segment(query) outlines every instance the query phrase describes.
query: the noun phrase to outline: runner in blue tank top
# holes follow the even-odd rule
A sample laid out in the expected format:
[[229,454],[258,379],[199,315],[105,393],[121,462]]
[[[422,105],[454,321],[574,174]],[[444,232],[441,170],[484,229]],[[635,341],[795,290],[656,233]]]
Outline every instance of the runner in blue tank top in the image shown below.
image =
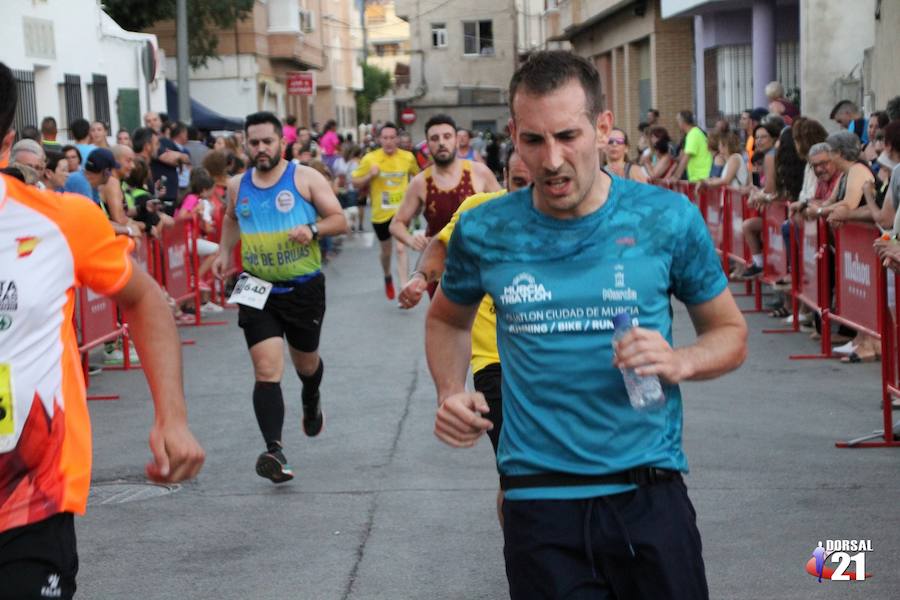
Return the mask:
[[[553,598],[703,599],[708,597],[699,533],[680,473],[688,471],[682,445],[681,380],[714,378],[739,366],[745,354],[746,325],[733,299],[700,213],[683,196],[641,183],[614,178],[599,169],[599,143],[612,131],[612,113],[601,110],[599,76],[591,63],[566,51],[535,52],[515,74],[510,87],[512,137],[534,180],[533,186],[487,203],[461,215],[450,244],[443,279],[428,316],[426,350],[440,402],[434,431],[441,440],[455,447],[472,446],[491,425],[484,396],[465,391],[470,328],[482,295],[491,295],[496,307],[504,418],[497,458],[506,497],[503,507],[506,568],[512,599]],[[663,410],[636,411],[630,405],[619,368],[661,377],[667,400]],[[672,349],[672,295],[686,304],[699,337],[693,344]],[[637,325],[613,347],[612,317],[625,310]]]
[[229,181],[226,213],[223,222],[219,253],[213,265],[213,274],[221,278],[228,272],[234,246],[240,241],[243,273],[236,284],[231,300],[239,305],[238,324],[243,330],[254,368],[255,380],[253,395],[254,412],[267,449],[257,458],[256,473],[278,484],[292,479],[293,473],[282,451],[282,433],[285,409],[280,384],[284,368],[284,338],[288,343],[294,368],[302,382],[303,431],[309,437],[317,436],[325,425],[319,390],[324,368],[318,349],[325,308],[325,283],[321,268],[319,237],[344,233],[348,228],[341,207],[326,179],[317,171],[282,159],[282,124],[273,113],[261,112],[248,115],[245,126],[248,150],[253,168]]

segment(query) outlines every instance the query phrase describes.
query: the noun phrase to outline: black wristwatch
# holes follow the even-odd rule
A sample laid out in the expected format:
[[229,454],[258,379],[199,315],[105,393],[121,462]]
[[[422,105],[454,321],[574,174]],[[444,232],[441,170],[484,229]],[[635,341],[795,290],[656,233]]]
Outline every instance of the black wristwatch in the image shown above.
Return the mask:
[[310,229],[312,234],[312,239],[314,240],[318,240],[319,236],[319,230],[316,224],[315,223],[311,223],[307,225]]

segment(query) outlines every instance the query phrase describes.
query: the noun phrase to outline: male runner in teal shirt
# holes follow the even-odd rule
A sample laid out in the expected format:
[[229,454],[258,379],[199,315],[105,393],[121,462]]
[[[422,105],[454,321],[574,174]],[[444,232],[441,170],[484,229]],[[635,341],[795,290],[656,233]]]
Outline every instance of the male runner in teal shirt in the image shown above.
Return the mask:
[[[599,104],[599,77],[591,63],[566,51],[537,52],[516,72],[510,86],[511,130],[516,146],[534,179],[534,185],[462,214],[451,242],[443,280],[427,319],[427,355],[438,392],[437,437],[454,447],[472,446],[490,425],[483,396],[464,390],[470,326],[481,297],[488,293],[496,303],[498,342],[503,370],[504,425],[500,438],[497,461],[507,498],[503,508],[506,565],[512,598],[704,598],[708,597],[699,533],[680,473],[688,471],[681,441],[682,411],[679,381],[714,378],[739,366],[746,352],[746,325],[733,300],[700,213],[684,197],[659,188],[611,177],[599,169],[599,149],[612,126],[612,115]],[[668,400],[658,412],[638,412],[630,406],[619,368],[636,368],[639,374],[660,376]],[[671,295],[685,302],[699,336],[693,345],[672,349]],[[612,316],[626,310],[638,325],[613,348]]]

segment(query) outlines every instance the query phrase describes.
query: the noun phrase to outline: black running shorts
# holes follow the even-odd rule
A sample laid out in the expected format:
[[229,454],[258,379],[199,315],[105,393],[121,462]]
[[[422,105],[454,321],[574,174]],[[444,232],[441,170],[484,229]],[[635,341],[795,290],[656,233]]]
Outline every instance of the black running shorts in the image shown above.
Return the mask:
[[511,600],[541,600],[549,598],[565,598],[571,600],[705,600],[709,599],[700,535],[696,525],[696,515],[682,478],[642,486],[631,492],[578,500],[505,500],[502,508],[504,519],[504,553]]
[[378,240],[382,242],[390,240],[392,236],[389,229],[392,219],[392,218],[382,223],[372,223],[373,229],[375,233]]
[[321,274],[312,280],[296,285],[292,291],[280,294],[270,294],[262,311],[239,304],[238,324],[243,330],[248,348],[264,340],[274,337],[286,337],[288,344],[296,350],[303,352],[313,352],[318,349],[322,324],[325,312],[325,276]]
[[493,363],[474,373],[473,377],[475,390],[483,394],[491,411],[485,417],[493,423],[493,428],[487,432],[496,456],[503,419],[501,391],[501,363]]
[[60,513],[44,520],[24,526],[0,532],[0,600],[34,600],[52,598],[71,599],[75,594],[78,563],[73,513]]

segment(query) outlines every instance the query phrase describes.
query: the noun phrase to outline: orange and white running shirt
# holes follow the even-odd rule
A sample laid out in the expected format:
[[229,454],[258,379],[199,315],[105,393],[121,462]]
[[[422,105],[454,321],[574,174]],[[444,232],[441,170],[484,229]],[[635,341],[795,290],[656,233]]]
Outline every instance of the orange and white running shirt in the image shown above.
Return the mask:
[[116,237],[105,215],[97,206],[82,196],[41,191],[6,176],[0,176],[0,531],[36,522],[60,512],[84,513],[87,501],[91,466],[91,437],[84,382],[73,323],[75,287],[86,286],[106,296],[121,290],[131,277],[133,267],[129,258],[132,242],[124,237]]

